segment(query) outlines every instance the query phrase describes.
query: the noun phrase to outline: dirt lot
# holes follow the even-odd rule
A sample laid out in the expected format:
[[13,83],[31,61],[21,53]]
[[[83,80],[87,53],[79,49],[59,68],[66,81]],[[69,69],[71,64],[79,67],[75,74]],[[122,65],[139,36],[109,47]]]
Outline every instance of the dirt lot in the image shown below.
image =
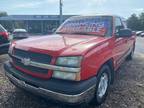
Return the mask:
[[[136,50],[135,55],[133,61],[125,62],[118,71],[116,77],[114,85],[112,86],[106,101],[104,104],[97,108],[144,108],[144,42],[144,38],[138,38],[137,41]],[[44,99],[25,93],[18,89],[13,86],[7,79],[4,74],[2,63],[7,60],[7,55],[2,55],[4,56],[0,56],[0,108],[61,108],[65,107],[66,108],[71,106],[65,106],[61,104],[57,104],[53,102],[47,101],[44,100]],[[96,108],[95,106],[89,105],[88,108]]]

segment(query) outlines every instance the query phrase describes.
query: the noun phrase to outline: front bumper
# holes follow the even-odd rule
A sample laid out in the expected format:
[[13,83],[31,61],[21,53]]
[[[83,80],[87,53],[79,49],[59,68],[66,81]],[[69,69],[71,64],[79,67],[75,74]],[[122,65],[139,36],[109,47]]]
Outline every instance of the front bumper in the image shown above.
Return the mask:
[[10,43],[4,43],[6,44],[1,44],[0,47],[0,54],[4,54],[8,53],[8,51]]
[[88,102],[92,99],[93,99],[95,91],[96,77],[90,79],[85,81],[76,82],[60,80],[56,79],[43,80],[41,79],[33,78],[33,77],[23,73],[15,69],[14,69],[8,62],[4,64],[4,68],[6,72],[6,75],[13,84],[21,88],[31,92],[38,95],[54,100],[62,102],[65,102],[71,104],[75,104],[79,103]]

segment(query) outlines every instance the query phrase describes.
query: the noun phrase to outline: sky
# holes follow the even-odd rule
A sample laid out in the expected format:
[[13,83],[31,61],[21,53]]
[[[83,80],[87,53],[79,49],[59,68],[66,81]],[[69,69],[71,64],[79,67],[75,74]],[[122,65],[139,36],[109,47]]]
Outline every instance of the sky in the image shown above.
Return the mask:
[[[128,17],[133,13],[140,14],[138,13],[144,12],[144,0],[63,0],[63,14],[81,15],[105,14],[113,14],[122,16],[127,18]],[[59,0],[0,0],[0,11],[5,11],[10,15],[24,15],[22,14],[29,15],[48,15],[59,14]]]

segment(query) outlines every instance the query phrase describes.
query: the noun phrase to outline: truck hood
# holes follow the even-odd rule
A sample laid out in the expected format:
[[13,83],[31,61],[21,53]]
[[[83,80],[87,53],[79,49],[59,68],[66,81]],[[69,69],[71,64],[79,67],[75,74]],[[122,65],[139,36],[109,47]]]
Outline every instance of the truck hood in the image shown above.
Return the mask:
[[108,38],[95,36],[78,35],[70,35],[64,34],[60,35],[58,34],[54,34],[54,35],[34,37],[31,37],[31,38],[18,41],[16,41],[16,43],[15,47],[19,49],[28,50],[26,51],[42,52],[48,54],[50,54],[54,56],[61,55],[80,55],[86,51],[90,48],[94,46],[107,39]]

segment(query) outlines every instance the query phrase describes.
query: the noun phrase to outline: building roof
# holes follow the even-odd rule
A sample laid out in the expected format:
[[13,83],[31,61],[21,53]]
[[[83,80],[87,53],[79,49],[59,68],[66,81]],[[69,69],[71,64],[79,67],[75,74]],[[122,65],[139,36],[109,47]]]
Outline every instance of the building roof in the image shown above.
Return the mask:
[[[4,17],[0,17],[0,20],[12,20],[14,21],[17,20],[15,21],[20,20],[59,20],[59,15],[11,15]],[[64,20],[72,16],[76,16],[74,15],[63,15],[63,18]]]
[[[11,15],[4,17],[0,17],[0,21],[9,20],[13,21],[17,21],[20,20],[18,21],[25,20],[59,20],[60,18],[60,16],[58,15]],[[84,16],[112,16],[119,17],[116,15],[111,15],[101,14],[98,14],[94,15],[81,15]],[[79,16],[77,15],[63,15],[63,20],[65,20],[70,17],[75,16]]]

